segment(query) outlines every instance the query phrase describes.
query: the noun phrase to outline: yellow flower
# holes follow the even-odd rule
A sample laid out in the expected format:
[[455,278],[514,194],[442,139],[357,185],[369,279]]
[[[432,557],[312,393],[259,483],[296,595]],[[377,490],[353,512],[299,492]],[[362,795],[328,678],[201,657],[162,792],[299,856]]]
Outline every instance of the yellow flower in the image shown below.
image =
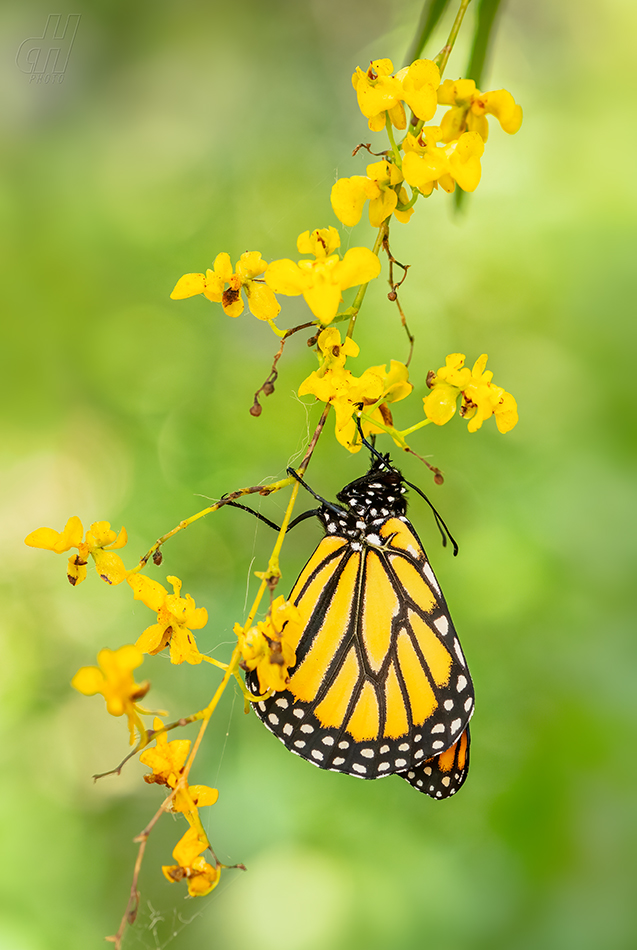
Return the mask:
[[127,534],[124,527],[118,534],[110,528],[110,523],[105,521],[93,523],[87,532],[83,542],[83,526],[79,518],[75,516],[68,520],[63,532],[59,532],[47,527],[40,528],[28,535],[24,542],[29,546],[46,549],[59,553],[65,552],[74,547],[78,549],[78,554],[70,557],[68,561],[67,574],[69,582],[74,586],[82,582],[87,576],[88,555],[93,557],[97,572],[106,583],[116,586],[126,578],[127,571],[120,557],[113,552],[127,544]]
[[440,74],[438,66],[432,60],[417,60],[408,67],[399,71],[395,76],[402,82],[402,97],[417,118],[423,121],[428,121],[434,116],[437,106],[437,98],[436,91],[440,84]]
[[170,643],[170,663],[179,664],[185,661],[194,665],[201,663],[202,658],[190,628],[201,629],[207,622],[208,616],[205,608],[196,608],[191,594],[182,599],[180,594],[182,583],[178,577],[168,576],[167,580],[172,584],[174,593],[170,594],[161,584],[139,573],[129,575],[127,579],[133,591],[136,600],[140,600],[151,609],[157,612],[157,623],[147,628],[138,639],[136,645],[142,652],[154,655],[160,652]]
[[220,876],[220,868],[211,866],[201,855],[209,845],[200,840],[196,828],[190,827],[174,848],[173,857],[177,862],[177,866],[163,866],[162,870],[166,878],[171,882],[177,882],[186,879],[190,896],[205,896],[218,884]]
[[352,83],[356,91],[359,108],[368,119],[369,128],[374,131],[382,130],[385,125],[385,113],[388,112],[393,125],[400,130],[406,128],[406,119],[401,100],[402,94],[402,84],[392,75],[393,65],[390,59],[380,59],[371,62],[366,73],[358,66],[352,77]]
[[355,357],[359,355],[360,349],[353,339],[347,336],[342,343],[340,333],[335,327],[328,327],[320,332],[317,341],[318,357],[321,365],[317,373],[322,376],[328,370],[335,370],[344,367],[345,361],[348,356]]
[[[151,768],[152,772],[144,775],[144,780],[148,783],[164,784],[174,789],[180,776],[187,757],[191,744],[190,740],[180,740],[168,741],[167,734],[163,732],[156,737],[155,746],[144,751],[140,756],[140,761]],[[162,720],[156,717],[152,726],[156,732],[163,728]]]
[[296,660],[293,644],[298,643],[301,631],[299,610],[291,603],[280,596],[274,600],[264,621],[260,621],[246,631],[238,624],[234,624],[234,631],[241,643],[242,660],[241,665],[244,670],[256,670],[262,692],[268,690],[279,691],[284,690],[289,679],[288,668],[294,665]]
[[361,111],[368,119],[369,128],[375,132],[384,129],[387,113],[394,127],[405,130],[406,124],[405,112],[401,99],[405,102],[419,119],[427,121],[433,117],[437,106],[436,91],[440,83],[440,74],[437,66],[431,60],[418,60],[392,76],[393,65],[390,59],[373,60],[366,73],[358,67],[352,77],[352,81]]
[[458,397],[462,394],[462,403],[460,413],[468,422],[468,430],[475,433],[483,423],[494,414],[498,430],[503,433],[510,431],[518,422],[517,404],[513,396],[492,382],[493,373],[485,370],[488,357],[484,354],[476,361],[471,371],[464,364],[465,356],[461,354],[450,354],[446,359],[446,365],[438,370],[437,374],[429,374],[428,383],[432,391],[423,401],[426,416],[437,425],[443,425],[450,420],[456,410]]
[[242,314],[244,306],[241,294],[241,288],[245,292],[251,313],[260,320],[269,321],[275,319],[281,309],[272,291],[263,281],[257,279],[266,271],[267,265],[258,251],[242,253],[233,273],[230,256],[225,251],[216,256],[212,270],[208,269],[205,275],[200,273],[186,274],[180,279],[170,295],[172,299],[184,299],[201,293],[213,302],[221,302],[225,313],[231,317],[237,317]]
[[521,126],[522,118],[522,110],[508,91],[503,89],[482,93],[477,89],[473,80],[461,79],[456,81],[444,80],[438,91],[438,103],[452,106],[444,116],[441,123],[443,141],[449,142],[458,138],[464,131],[476,131],[486,143],[490,129],[485,115],[490,114],[497,118],[503,130],[509,134],[515,134]]
[[465,132],[452,142],[440,145],[442,133],[439,127],[432,126],[424,128],[417,140],[410,132],[406,137],[404,145],[403,174],[405,179],[412,187],[416,187],[425,195],[431,194],[432,190],[439,185],[447,192],[453,192],[456,182],[465,191],[473,192],[479,183],[481,175],[480,159],[484,151],[484,143],[480,135],[475,131]]
[[[333,405],[335,412],[335,433],[338,441],[351,452],[358,452],[362,446],[357,436],[358,429],[352,414],[361,403],[364,409],[375,405],[370,417],[383,425],[393,425],[387,402],[401,401],[412,391],[412,384],[408,382],[408,371],[406,365],[392,359],[388,373],[384,365],[370,367],[359,378],[344,368],[344,360],[341,356],[347,347],[347,355],[358,356],[358,346],[349,340],[340,344],[340,335],[336,329],[330,328],[320,334],[318,340],[319,351],[324,354],[320,368],[303,381],[298,391],[299,396],[311,394],[320,400]],[[362,427],[364,435],[385,430],[364,419]],[[335,350],[339,353],[339,361],[328,355]]]
[[350,178],[341,178],[334,185],[331,192],[331,201],[334,212],[341,222],[349,227],[356,225],[360,220],[365,202],[369,199],[369,223],[377,229],[385,219],[393,213],[399,221],[406,224],[413,213],[413,207],[404,212],[397,209],[397,203],[406,204],[409,198],[405,189],[401,187],[398,192],[394,187],[403,181],[403,176],[400,170],[395,164],[383,160],[367,166],[367,176],[354,176]]
[[145,728],[140,718],[137,701],[144,697],[150,688],[150,684],[147,680],[139,684],[134,681],[133,670],[140,666],[143,660],[142,651],[130,643],[114,651],[106,648],[100,651],[97,658],[99,667],[92,666],[82,667],[75,675],[71,683],[74,688],[85,695],[93,695],[100,693],[104,696],[108,713],[114,716],[127,715],[130,734],[130,743],[134,744],[136,727],[141,735],[145,735]]
[[213,805],[217,802],[219,795],[218,790],[204,785],[188,785],[187,782],[185,788],[178,790],[173,800],[172,811],[185,814],[189,821],[189,816],[193,811],[193,805],[196,808]]
[[265,274],[266,283],[274,292],[292,296],[302,294],[314,316],[323,324],[329,324],[336,314],[342,297],[342,291],[353,286],[366,283],[378,276],[381,266],[378,257],[368,248],[359,247],[348,250],[342,260],[334,252],[340,245],[340,237],[334,227],[317,229],[312,232],[307,231],[300,235],[297,244],[298,252],[314,254],[315,260],[301,260],[297,264],[288,259],[277,260],[270,264]]

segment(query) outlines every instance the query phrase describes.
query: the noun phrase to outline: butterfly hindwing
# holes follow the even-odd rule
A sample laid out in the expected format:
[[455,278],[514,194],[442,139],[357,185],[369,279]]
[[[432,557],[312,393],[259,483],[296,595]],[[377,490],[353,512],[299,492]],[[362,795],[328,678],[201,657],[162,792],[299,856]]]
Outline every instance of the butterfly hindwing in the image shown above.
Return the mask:
[[[406,775],[459,744],[473,710],[472,684],[448,609],[421,543],[406,517],[401,474],[394,469],[379,473],[377,464],[368,474],[345,488],[338,496],[349,509],[324,505],[319,513],[327,532],[299,577],[290,596],[301,614],[300,637],[293,645],[297,661],[289,671],[288,688],[255,704],[257,714],[288,749],[319,766],[364,778],[376,778],[396,773],[421,790],[426,790]],[[246,678],[252,693],[259,693],[258,677],[253,672]]]
[[411,770],[399,774],[416,789],[423,792],[436,800],[447,798],[455,794],[463,785],[468,773],[469,763],[470,735],[470,728],[468,724],[458,741],[444,752],[428,760]]

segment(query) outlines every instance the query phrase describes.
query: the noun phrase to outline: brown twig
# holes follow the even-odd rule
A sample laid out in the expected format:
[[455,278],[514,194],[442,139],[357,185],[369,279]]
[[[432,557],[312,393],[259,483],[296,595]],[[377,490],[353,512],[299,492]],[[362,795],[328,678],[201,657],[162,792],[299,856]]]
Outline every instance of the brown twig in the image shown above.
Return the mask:
[[[410,347],[408,356],[405,365],[409,366],[413,353],[415,338],[410,331],[406,321],[405,315],[398,297],[398,288],[403,284],[406,279],[408,271],[411,265],[404,265],[394,258],[389,247],[389,235],[387,230],[384,237],[382,245],[384,250],[387,255],[389,264],[389,275],[388,282],[390,286],[390,291],[388,295],[389,300],[396,303],[401,319],[401,323],[407,335]],[[402,269],[403,273],[401,280],[396,282],[394,279],[394,265]]]
[[384,150],[380,152],[375,152],[371,150],[371,143],[362,143],[355,147],[352,153],[352,156],[355,157],[360,150],[363,149],[367,150],[369,154],[378,157],[388,154],[389,150]]
[[134,869],[129,898],[120,925],[116,934],[105,938],[107,942],[112,942],[115,946],[115,950],[121,950],[123,935],[127,926],[134,924],[138,912],[140,895],[137,886],[146,846],[150,833],[162,814],[168,811],[177,791],[177,785],[165,799],[160,807],[146,827],[140,834],[133,839],[134,843],[138,843],[139,847]]
[[310,441],[298,471],[304,473],[308,466],[317,443],[329,414],[330,404],[328,403],[325,407]]
[[273,359],[271,370],[268,376],[260,388],[255,392],[253,405],[250,409],[250,414],[257,417],[261,415],[262,407],[259,401],[259,396],[262,391],[265,396],[269,396],[273,393],[275,388],[274,384],[278,377],[277,364],[282,355],[285,343],[292,335],[315,324],[311,322],[306,323],[287,330],[281,340],[280,347]]
[[404,450],[408,453],[413,455],[426,465],[429,470],[434,474],[434,483],[441,486],[444,482],[444,476],[440,469],[428,462],[427,459],[420,455],[407,445]]
[[[126,927],[134,923],[138,912],[140,895],[137,887],[147,842],[151,831],[163,813],[168,811],[177,792],[187,779],[208,723],[220,696],[237,666],[239,655],[238,645],[227,668],[222,681],[206,709],[189,717],[185,717],[158,730],[149,730],[147,742],[161,733],[196,720],[203,720],[200,731],[193,744],[179,782],[166,798],[147,826],[134,840],[139,846],[134,868],[129,897],[117,934],[104,938],[115,945],[115,950],[121,950],[123,937]],[[304,473],[308,466],[317,443],[325,424],[330,408],[328,403],[324,409],[306,450],[298,471]],[[245,494],[260,491],[264,494],[269,494],[272,489],[263,490],[261,486],[255,486],[250,489],[244,489],[231,493],[209,510],[213,510]],[[93,777],[96,779],[108,774],[119,774],[124,764],[143,747],[141,743],[113,771]],[[217,867],[222,866],[216,857],[210,845],[208,845]],[[245,870],[245,865],[239,864],[231,866]],[[152,548],[145,560],[153,553]]]
[[159,735],[178,727],[183,727],[200,718],[198,713],[188,717],[184,717],[157,730],[149,729],[146,732],[146,741],[141,740],[134,749],[121,761],[117,767],[106,772],[92,775],[94,782],[109,775],[120,775],[123,767],[131,758],[148,745],[154,739]]

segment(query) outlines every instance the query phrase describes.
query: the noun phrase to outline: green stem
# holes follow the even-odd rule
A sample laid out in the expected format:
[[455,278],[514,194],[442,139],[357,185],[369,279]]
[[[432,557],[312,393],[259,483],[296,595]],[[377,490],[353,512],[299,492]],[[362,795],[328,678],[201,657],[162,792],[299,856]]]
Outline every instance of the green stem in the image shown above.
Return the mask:
[[400,435],[404,438],[412,433],[417,430],[431,423],[432,420],[426,419],[409,428],[401,431]]
[[421,15],[417,32],[411,45],[407,53],[405,65],[411,65],[420,55],[424,47],[445,11],[448,4],[449,0],[426,0]]
[[[369,282],[360,286],[355,298],[351,307],[351,316],[346,334],[346,338],[352,338],[357,317],[366,293]],[[387,221],[384,221],[380,226],[374,246],[372,250],[375,255],[379,256],[381,246],[388,229]]]
[[441,77],[442,77],[445,68],[451,52],[455,43],[470,0],[462,0],[446,44],[434,60],[434,62],[438,65]]
[[395,162],[398,168],[402,168],[402,162],[399,149],[395,141],[391,119],[388,112],[386,112],[386,130],[391,146]]
[[397,206],[397,210],[402,211],[406,211],[413,207],[413,206],[418,199],[420,192],[416,189],[412,189],[412,197],[407,203],[403,204],[398,201]]

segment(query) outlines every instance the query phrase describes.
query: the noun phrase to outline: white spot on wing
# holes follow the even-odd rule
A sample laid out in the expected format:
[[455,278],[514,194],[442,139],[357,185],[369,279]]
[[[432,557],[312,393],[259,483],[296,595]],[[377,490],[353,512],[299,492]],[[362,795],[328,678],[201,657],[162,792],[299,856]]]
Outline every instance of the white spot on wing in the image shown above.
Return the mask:
[[284,698],[280,698],[276,700],[276,704],[279,708],[286,709],[288,708],[288,700]]
[[450,711],[453,707],[454,703],[453,700],[449,699],[444,702],[444,706],[445,710]]
[[440,588],[438,584],[432,569],[429,563],[426,561],[423,567],[423,572],[425,576],[435,591],[440,595]]
[[433,621],[434,625],[439,632],[443,635],[447,634],[449,628],[449,624],[446,616],[442,615]]
[[269,721],[274,725],[278,725],[279,723],[279,718],[274,713],[270,713],[268,717]]
[[394,764],[396,768],[403,768],[407,765],[407,761],[405,759],[399,758],[400,759],[396,759]]
[[374,757],[374,753],[373,749],[366,748],[361,750],[360,751],[361,756],[365,757],[366,758],[372,758]]
[[454,641],[454,650],[458,659],[463,666],[466,666],[466,662],[459,643],[457,637]]
[[459,675],[457,682],[457,691],[460,692],[464,690],[467,685],[467,678],[463,675]]
[[345,761],[346,760],[342,757],[337,757],[333,759],[333,764],[336,765],[342,765]]
[[293,734],[293,727],[289,724],[285,724],[282,731],[285,735],[289,736]]
[[445,728],[444,724],[440,723],[432,727],[431,732],[433,734],[440,733],[444,733],[445,729]]
[[367,770],[368,769],[364,766],[357,763],[352,764],[352,769],[360,774],[366,774]]
[[322,739],[322,743],[325,745],[330,746],[334,745],[334,738],[331,736],[324,736]]
[[432,748],[435,749],[440,749],[444,747],[444,742],[438,740],[432,743]]
[[320,761],[322,761],[324,757],[323,753],[318,750],[315,749],[311,751],[311,753],[312,757]]
[[296,708],[294,710],[293,708],[293,713],[296,717],[300,719],[304,717],[305,713],[304,709]]
[[305,724],[301,726],[301,731],[307,734],[309,734],[313,733],[314,729],[310,724]]
[[460,719],[455,719],[451,724],[451,733],[454,734],[459,730],[462,724],[462,720]]

